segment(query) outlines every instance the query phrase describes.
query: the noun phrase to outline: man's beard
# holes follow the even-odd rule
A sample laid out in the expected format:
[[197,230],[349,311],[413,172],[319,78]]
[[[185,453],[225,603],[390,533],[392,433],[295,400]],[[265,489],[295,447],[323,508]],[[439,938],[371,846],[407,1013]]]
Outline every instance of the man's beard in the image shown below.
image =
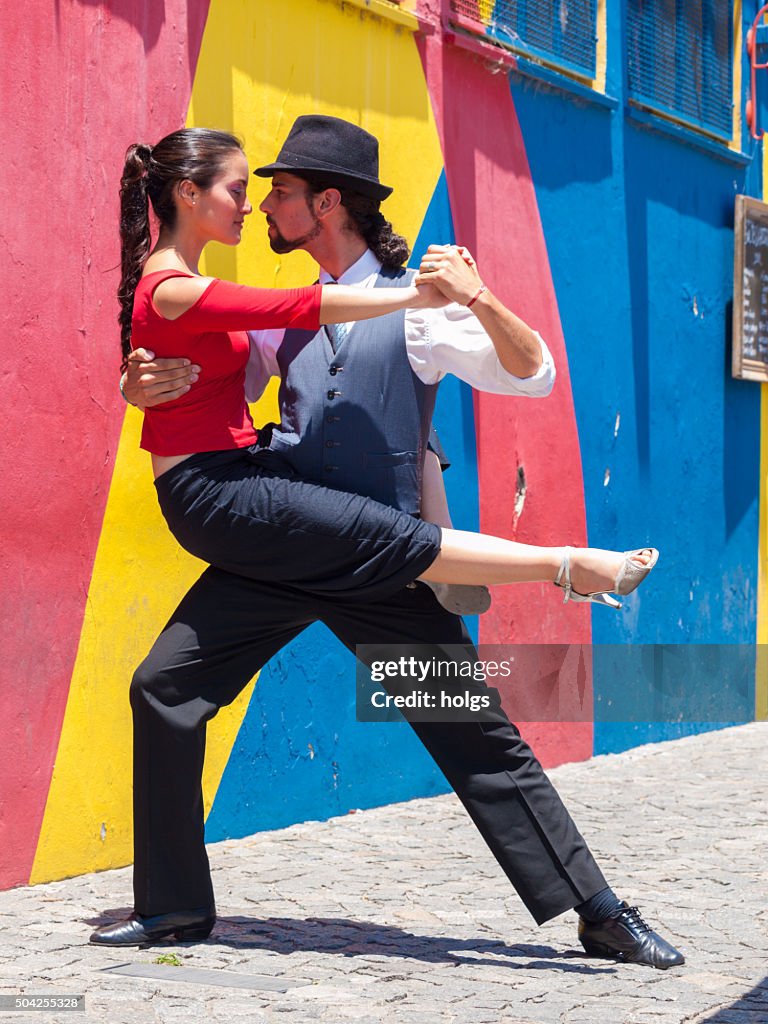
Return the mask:
[[279,254],[284,254],[299,249],[305,248],[307,244],[316,239],[320,234],[322,230],[322,225],[319,219],[315,216],[313,211],[311,211],[314,222],[313,228],[307,233],[296,239],[290,240],[286,239],[279,231],[273,221],[268,219],[268,224],[273,228],[275,232],[274,236],[269,235],[269,243],[272,250]]

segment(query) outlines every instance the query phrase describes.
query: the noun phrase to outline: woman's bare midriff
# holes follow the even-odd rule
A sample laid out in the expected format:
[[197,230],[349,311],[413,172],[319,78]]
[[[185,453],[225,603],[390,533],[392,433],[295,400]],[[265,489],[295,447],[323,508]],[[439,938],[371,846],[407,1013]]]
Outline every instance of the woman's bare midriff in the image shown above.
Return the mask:
[[162,456],[153,453],[151,457],[154,477],[156,479],[164,473],[189,458],[193,453],[171,456]]

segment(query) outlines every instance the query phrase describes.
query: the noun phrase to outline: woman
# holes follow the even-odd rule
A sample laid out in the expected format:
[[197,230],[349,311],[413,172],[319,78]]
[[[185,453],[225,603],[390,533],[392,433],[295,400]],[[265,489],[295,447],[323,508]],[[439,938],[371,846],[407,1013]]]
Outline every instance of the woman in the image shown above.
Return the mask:
[[[403,308],[443,304],[445,300],[421,278],[419,286],[363,291],[339,286],[281,290],[255,289],[201,276],[197,264],[208,241],[237,245],[251,207],[247,198],[248,164],[238,140],[224,132],[187,128],[168,136],[154,147],[133,146],[128,150],[121,187],[122,277],[120,291],[123,360],[133,346],[150,345],[158,355],[189,355],[207,371],[193,392],[146,413],[141,445],[150,451],[160,505],[174,536],[194,555],[225,570],[254,578],[285,582],[322,595],[378,597],[396,591],[415,578],[441,583],[490,584],[551,580],[565,590],[565,599],[598,601],[619,606],[606,592],[630,593],[654,565],[658,554],[651,548],[631,553],[532,546],[435,526],[368,499],[298,480],[274,452],[261,450],[243,395],[243,378],[248,349],[247,329],[293,326],[316,332],[321,324],[361,320]],[[159,221],[159,237],[150,253],[149,202]]]

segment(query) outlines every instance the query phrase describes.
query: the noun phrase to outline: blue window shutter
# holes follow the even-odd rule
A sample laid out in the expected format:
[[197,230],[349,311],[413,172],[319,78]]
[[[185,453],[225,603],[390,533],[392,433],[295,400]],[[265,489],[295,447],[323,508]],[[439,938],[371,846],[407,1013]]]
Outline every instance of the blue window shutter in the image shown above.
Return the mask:
[[627,51],[629,95],[636,103],[699,128],[724,140],[729,140],[732,134],[733,30],[733,0],[627,0]]
[[540,59],[592,80],[596,74],[596,30],[597,0],[494,0],[451,0],[451,13],[484,26],[486,34],[529,56]]

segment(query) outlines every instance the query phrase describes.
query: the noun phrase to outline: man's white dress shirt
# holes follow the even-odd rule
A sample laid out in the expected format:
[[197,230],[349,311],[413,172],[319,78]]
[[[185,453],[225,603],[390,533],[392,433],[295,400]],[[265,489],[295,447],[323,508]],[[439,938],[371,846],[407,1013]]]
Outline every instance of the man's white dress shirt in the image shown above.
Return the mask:
[[[542,364],[533,376],[526,378],[516,377],[503,368],[490,339],[471,310],[455,303],[438,309],[406,309],[405,314],[405,345],[411,369],[424,384],[435,384],[450,372],[478,390],[496,394],[542,397],[551,393],[555,378],[555,369],[552,357],[543,339],[537,334],[542,356]],[[249,360],[246,371],[246,397],[252,402],[260,398],[271,376],[280,376],[277,353],[285,334],[285,329],[249,331],[251,343]],[[337,284],[373,287],[382,266],[370,249],[338,279]],[[319,279],[321,284],[331,283],[334,279],[321,267]]]

